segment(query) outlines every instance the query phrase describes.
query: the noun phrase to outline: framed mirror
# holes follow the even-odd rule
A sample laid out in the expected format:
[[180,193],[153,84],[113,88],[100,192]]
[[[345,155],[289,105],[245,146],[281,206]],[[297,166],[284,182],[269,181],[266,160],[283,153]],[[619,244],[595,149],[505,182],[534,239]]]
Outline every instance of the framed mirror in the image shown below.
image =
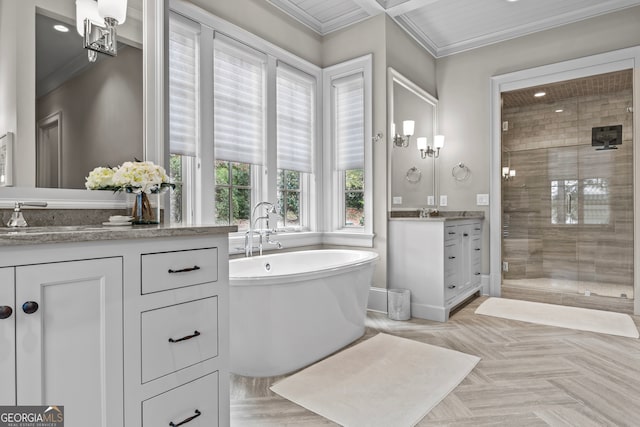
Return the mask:
[[[82,46],[82,38],[75,30],[75,0],[0,0],[0,14],[2,18],[0,52],[6,60],[0,71],[0,92],[6,94],[0,115],[0,133],[14,132],[13,187],[0,187],[0,207],[11,207],[15,200],[46,200],[50,207],[71,208],[117,208],[126,206],[126,197],[105,191],[89,191],[84,189],[84,179],[95,166],[113,166],[135,158],[147,160],[164,165],[164,55],[163,40],[166,4],[163,0],[129,0],[125,24],[117,27],[119,46],[118,56],[101,58],[91,67],[86,67],[86,51],[72,54],[61,44],[42,45],[42,38],[53,42],[54,34],[45,35],[44,28],[54,25],[66,25],[78,46]],[[63,72],[69,71],[72,83],[64,83]]]
[[[388,146],[388,186],[389,190],[388,205],[388,211],[401,210],[408,210],[436,207],[436,186],[435,159],[431,157],[422,158],[417,143],[418,138],[427,138],[427,144],[432,148],[437,124],[437,99],[411,81],[390,66],[388,70],[388,133],[389,137]],[[407,129],[407,122],[414,122]],[[404,133],[411,132],[411,136]]]

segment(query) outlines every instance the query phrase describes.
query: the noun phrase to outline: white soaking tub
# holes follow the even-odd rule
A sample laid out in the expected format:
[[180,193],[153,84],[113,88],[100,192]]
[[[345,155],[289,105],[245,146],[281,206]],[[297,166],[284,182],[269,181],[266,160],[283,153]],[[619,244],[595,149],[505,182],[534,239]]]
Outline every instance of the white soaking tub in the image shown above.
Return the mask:
[[259,377],[280,375],[294,371],[310,364],[336,351],[363,336],[368,295],[377,253],[357,250],[310,250],[236,259],[229,261],[230,291],[230,360],[231,372],[241,375]]

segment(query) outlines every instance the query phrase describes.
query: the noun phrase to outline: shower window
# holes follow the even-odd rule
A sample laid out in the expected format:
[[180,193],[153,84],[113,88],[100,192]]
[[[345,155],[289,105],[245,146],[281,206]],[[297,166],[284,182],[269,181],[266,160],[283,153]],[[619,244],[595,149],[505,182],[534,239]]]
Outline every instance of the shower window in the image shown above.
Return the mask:
[[609,224],[610,218],[610,206],[608,178],[588,178],[580,180],[573,179],[569,180],[551,180],[551,223],[556,225],[587,224]]
[[582,183],[583,189],[583,219],[585,224],[610,224],[610,202],[609,195],[610,193],[608,179],[604,178],[591,178],[589,179],[584,179]]

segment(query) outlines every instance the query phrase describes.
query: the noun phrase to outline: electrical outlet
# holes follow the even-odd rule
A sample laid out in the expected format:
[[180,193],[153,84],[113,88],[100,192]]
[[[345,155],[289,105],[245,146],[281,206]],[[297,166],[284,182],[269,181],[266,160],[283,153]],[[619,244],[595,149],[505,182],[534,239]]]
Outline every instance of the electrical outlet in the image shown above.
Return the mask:
[[503,121],[502,124],[502,130],[505,132],[509,130],[509,122],[507,121]]
[[447,206],[448,201],[447,196],[448,195],[440,195],[440,201],[439,205],[442,206]]
[[427,196],[427,205],[433,206],[434,204],[435,206],[435,200],[434,196]]
[[476,197],[478,206],[488,206],[489,204],[489,194],[477,194]]
[[402,203],[402,197],[400,196],[394,196],[392,202],[395,205],[401,205]]
[[503,272],[508,272],[509,270],[509,263],[505,261],[503,261],[502,264],[502,268]]

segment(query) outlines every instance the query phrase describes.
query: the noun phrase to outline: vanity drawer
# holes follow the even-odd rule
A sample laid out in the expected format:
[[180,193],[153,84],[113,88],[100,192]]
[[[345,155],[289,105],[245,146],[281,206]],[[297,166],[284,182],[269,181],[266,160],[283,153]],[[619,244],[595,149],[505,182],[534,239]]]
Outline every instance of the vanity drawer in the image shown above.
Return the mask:
[[141,293],[145,294],[216,281],[218,274],[218,248],[205,248],[201,249],[142,254],[141,258],[142,278]]
[[218,372],[212,373],[142,402],[142,421],[143,427],[149,427],[177,425],[182,425],[190,427],[210,427],[220,425],[218,404],[219,400],[219,385]]
[[142,384],[178,370],[217,356],[218,352],[218,297],[216,296],[148,311],[141,313],[142,359]]
[[459,230],[458,226],[452,225],[450,226],[445,226],[444,231],[444,240],[445,242],[457,239],[459,234]]

